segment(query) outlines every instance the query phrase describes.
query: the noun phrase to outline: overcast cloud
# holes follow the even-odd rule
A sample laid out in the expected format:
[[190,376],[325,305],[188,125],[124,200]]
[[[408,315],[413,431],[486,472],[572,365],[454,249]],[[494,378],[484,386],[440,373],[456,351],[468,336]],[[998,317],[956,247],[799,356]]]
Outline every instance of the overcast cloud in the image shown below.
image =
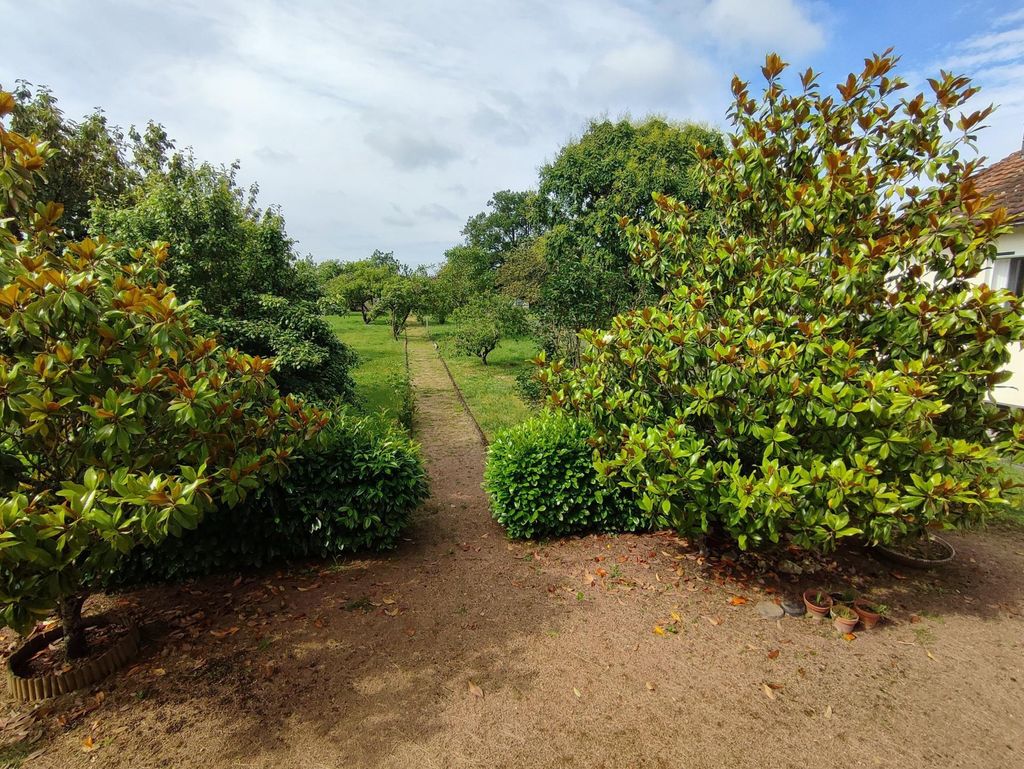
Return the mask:
[[[728,84],[734,70],[752,76],[767,50],[776,50],[802,67],[850,69],[887,38],[862,34],[864,47],[846,61],[835,61],[849,43],[847,4],[774,0],[499,2],[294,2],[263,0],[155,3],[139,2],[60,2],[47,4],[48,20],[43,33],[8,34],[0,73],[4,86],[19,78],[50,85],[73,118],[99,105],[120,125],[160,121],[181,146],[193,145],[199,157],[217,162],[242,161],[242,181],[259,181],[262,202],[280,204],[300,250],[321,258],[357,259],[380,247],[411,263],[437,263],[467,217],[482,209],[494,189],[531,187],[538,167],[594,116],[655,113],[721,124],[729,97]],[[1012,116],[992,144],[1002,149],[1019,130],[1024,110],[1024,16],[991,15],[972,31],[962,26],[946,41],[906,41],[914,64],[938,65],[958,59],[967,69],[984,73]],[[0,9],[13,18],[21,6],[0,1]]]

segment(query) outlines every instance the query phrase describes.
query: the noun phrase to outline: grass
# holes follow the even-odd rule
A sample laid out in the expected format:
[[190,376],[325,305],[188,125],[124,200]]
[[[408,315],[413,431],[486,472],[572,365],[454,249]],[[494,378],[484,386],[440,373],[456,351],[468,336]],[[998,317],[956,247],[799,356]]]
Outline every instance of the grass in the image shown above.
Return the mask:
[[401,422],[407,410],[405,399],[406,388],[403,384],[406,378],[404,344],[402,340],[394,341],[385,320],[365,325],[359,313],[351,313],[344,316],[327,316],[327,321],[341,340],[352,347],[359,354],[359,363],[352,372],[360,407],[369,412],[385,411],[388,415]]
[[477,358],[458,354],[450,343],[456,327],[451,324],[441,326],[431,325],[429,331],[431,336],[439,345],[451,372],[487,438],[491,440],[498,431],[523,421],[533,414],[535,409],[520,397],[515,386],[516,373],[532,370],[533,364],[529,362],[538,353],[538,345],[531,339],[504,339],[488,357],[487,366]]
[[[1000,510],[996,516],[997,520],[1014,524],[1020,526],[1024,526],[1024,489],[1016,488],[1009,491],[1006,495],[1009,504]],[[1007,468],[1008,473],[1016,482],[1024,484],[1024,467],[1016,464],[1008,463]]]

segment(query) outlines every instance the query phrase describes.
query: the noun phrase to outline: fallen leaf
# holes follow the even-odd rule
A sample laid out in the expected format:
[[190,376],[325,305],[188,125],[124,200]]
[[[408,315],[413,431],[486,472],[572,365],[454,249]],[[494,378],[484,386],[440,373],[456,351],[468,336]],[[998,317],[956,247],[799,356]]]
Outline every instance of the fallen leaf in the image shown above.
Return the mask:
[[769,699],[773,700],[777,699],[773,689],[767,684],[762,684],[763,691]]
[[665,629],[660,625],[654,625],[653,630],[654,634],[661,636],[665,636]]
[[382,600],[382,603],[386,605],[391,605],[396,603],[396,601],[393,597],[389,596],[385,596]]
[[780,654],[780,649],[775,649],[768,652],[767,656],[769,660],[774,660],[778,658]]
[[388,616],[394,617],[400,615],[400,610],[398,607],[394,607],[386,610],[383,612]]
[[716,616],[711,617],[705,616],[705,618],[708,622],[714,626],[718,626],[722,624],[722,619]]
[[473,696],[481,699],[484,695],[482,689],[478,685],[471,681],[469,681],[468,686],[468,692]]
[[84,752],[90,752],[96,749],[96,744],[93,737],[90,734],[81,740],[81,747]]
[[578,699],[582,697],[580,690],[574,686],[573,691],[573,692],[576,698]]
[[730,597],[729,604],[733,606],[737,606],[742,605],[747,603],[747,599],[740,596],[734,596],[736,595]]
[[926,650],[926,653],[929,659],[935,661],[936,659],[930,651]]
[[850,642],[856,639],[856,635],[853,633],[844,633],[842,637],[846,641]]
[[915,615],[911,615],[910,620],[911,623],[918,623],[922,621],[922,619],[919,615],[913,614]]
[[824,711],[824,715],[825,719],[831,719],[833,713],[832,706],[828,705]]
[[681,622],[681,616],[676,612],[671,612],[671,618],[673,622]]
[[654,683],[649,681],[645,683],[646,690],[654,692],[656,688]]
[[224,638],[236,634],[240,628],[235,626],[228,629],[219,631],[215,630],[211,630],[210,634],[217,638]]
[[161,677],[165,676],[167,672],[164,668],[156,668],[152,671],[155,676]]
[[596,574],[602,578],[607,576],[608,572],[603,568],[599,568],[597,569],[596,570]]
[[297,587],[297,590],[301,592],[305,592],[313,590],[318,588],[321,586],[321,582],[316,582],[306,587]]

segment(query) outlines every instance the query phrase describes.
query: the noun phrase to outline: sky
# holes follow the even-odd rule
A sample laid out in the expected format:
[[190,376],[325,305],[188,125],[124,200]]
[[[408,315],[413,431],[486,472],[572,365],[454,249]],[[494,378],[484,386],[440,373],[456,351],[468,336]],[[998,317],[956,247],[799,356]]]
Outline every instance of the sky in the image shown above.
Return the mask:
[[[979,151],[994,160],[1020,148],[1024,131],[1024,0],[674,0],[447,1],[315,0],[89,0],[52,0],[33,14],[33,24],[5,35],[0,81],[7,88],[18,78],[51,87],[68,117],[78,118],[98,107],[123,128],[153,120],[164,125],[179,147],[191,146],[199,158],[217,163],[241,162],[240,182],[260,184],[260,203],[280,205],[299,253],[322,259],[358,260],[380,247],[412,265],[439,263],[469,216],[484,209],[492,191],[534,187],[538,169],[596,118],[658,114],[674,120],[697,120],[724,127],[732,74],[757,82],[766,51],[777,51],[799,71],[811,66],[833,84],[861,66],[866,55],[893,46],[902,57],[900,72],[916,89],[942,68],[970,75],[984,89],[976,101],[1001,105],[979,137]],[[0,12],[13,19],[24,15],[23,2],[0,0]]]

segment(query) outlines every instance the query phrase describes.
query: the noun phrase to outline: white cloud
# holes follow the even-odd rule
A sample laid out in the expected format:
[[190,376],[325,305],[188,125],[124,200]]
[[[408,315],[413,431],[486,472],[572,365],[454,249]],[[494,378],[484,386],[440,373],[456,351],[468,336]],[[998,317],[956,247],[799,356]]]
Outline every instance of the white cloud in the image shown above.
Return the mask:
[[992,103],[998,108],[987,122],[988,128],[980,132],[978,139],[979,151],[991,160],[997,160],[1021,148],[1024,131],[1024,8],[995,19],[989,30],[963,40],[943,63],[943,68],[970,76],[982,89],[963,110],[969,112]]
[[824,27],[809,14],[805,7],[792,0],[713,0],[699,14],[700,24],[704,31],[722,45],[738,49],[775,50],[783,54],[794,55],[803,55],[820,49],[826,38]]

